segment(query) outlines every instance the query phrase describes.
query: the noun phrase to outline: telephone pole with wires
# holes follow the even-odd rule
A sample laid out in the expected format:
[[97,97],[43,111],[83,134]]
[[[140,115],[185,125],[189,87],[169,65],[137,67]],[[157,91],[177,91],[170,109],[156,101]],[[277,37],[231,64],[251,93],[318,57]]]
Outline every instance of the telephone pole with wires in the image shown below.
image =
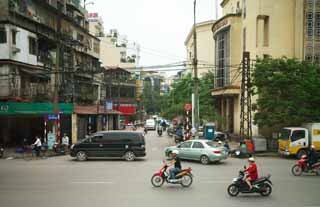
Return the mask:
[[252,137],[252,124],[251,103],[251,88],[250,67],[250,53],[248,52],[243,52],[242,72],[241,91],[241,95],[240,104],[241,108],[240,117],[240,138],[243,139],[251,139]]
[[198,75],[198,68],[197,49],[197,41],[196,22],[196,0],[194,0],[194,17],[193,34],[193,38],[194,56],[193,60],[194,74],[194,106],[191,106],[195,109],[193,111],[195,112],[193,113],[194,119],[194,124],[193,124],[196,130],[195,133],[195,137],[198,138],[199,117],[199,101],[198,86],[199,82]]

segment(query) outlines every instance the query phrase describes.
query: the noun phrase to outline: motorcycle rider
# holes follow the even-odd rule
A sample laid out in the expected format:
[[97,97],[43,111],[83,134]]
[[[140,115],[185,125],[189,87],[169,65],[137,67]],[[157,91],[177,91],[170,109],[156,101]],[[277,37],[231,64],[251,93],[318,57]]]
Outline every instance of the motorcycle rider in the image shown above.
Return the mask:
[[255,161],[256,160],[252,157],[251,157],[249,158],[248,159],[249,165],[247,169],[245,169],[245,172],[249,173],[248,174],[248,175],[245,180],[248,185],[251,191],[253,187],[251,183],[257,179],[258,177],[258,172],[257,167]]
[[315,148],[315,144],[314,146],[313,144],[308,152],[308,168],[311,169],[312,169],[312,165],[316,163],[318,160],[318,155]]
[[169,162],[168,166],[173,166],[174,164],[174,167],[169,170],[169,174],[170,174],[169,180],[173,180],[175,179],[175,175],[180,172],[182,168],[181,165],[181,161],[179,157],[178,158],[179,151],[177,150],[173,150],[171,154],[172,154],[172,160]]

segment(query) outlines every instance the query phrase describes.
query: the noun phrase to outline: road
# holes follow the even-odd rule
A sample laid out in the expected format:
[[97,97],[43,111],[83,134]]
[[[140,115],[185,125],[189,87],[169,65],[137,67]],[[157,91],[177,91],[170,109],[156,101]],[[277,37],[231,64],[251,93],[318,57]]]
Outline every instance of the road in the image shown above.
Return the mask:
[[192,167],[195,176],[193,185],[189,188],[182,188],[181,186],[164,184],[163,188],[153,188],[150,182],[152,174],[161,167],[163,156],[163,148],[171,144],[172,140],[166,136],[160,137],[156,136],[155,132],[149,132],[146,138],[147,142],[147,157],[133,162],[128,162],[121,160],[93,160],[85,162],[78,162],[67,156],[63,156],[29,161],[21,160],[0,160],[0,207],[15,207],[19,206],[28,207],[44,206],[49,207],[66,206],[93,207],[97,206],[114,207],[143,207],[182,206],[186,207],[207,206],[224,206],[228,207],[237,206],[271,206],[278,207],[282,206],[299,207],[320,207],[320,177],[312,176],[293,177],[290,173],[290,169],[296,160],[274,158],[257,158],[260,175],[272,173],[271,179],[274,183],[272,195],[266,198],[259,195],[242,195],[232,198],[227,195],[226,189],[233,177],[237,176],[237,172],[247,162],[244,160],[231,158],[220,164],[202,165],[196,162],[182,161],[183,167]]

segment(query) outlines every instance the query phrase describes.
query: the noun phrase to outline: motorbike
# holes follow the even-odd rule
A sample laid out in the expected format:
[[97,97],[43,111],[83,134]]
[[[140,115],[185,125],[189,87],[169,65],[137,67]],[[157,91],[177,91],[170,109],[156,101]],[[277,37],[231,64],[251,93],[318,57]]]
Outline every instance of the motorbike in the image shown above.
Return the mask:
[[158,136],[162,136],[163,130],[162,132],[162,127],[158,127],[157,131],[158,135]]
[[175,143],[178,144],[184,141],[183,138],[183,136],[174,135]]
[[168,178],[170,177],[168,171],[167,173],[168,165],[166,164],[164,164],[162,168],[153,175],[151,179],[151,182],[154,187],[160,187],[166,182],[170,184],[179,184],[183,187],[190,187],[193,181],[193,176],[191,172],[192,170],[190,167],[186,169],[181,170],[177,175],[176,173],[175,179],[171,180]]
[[53,151],[57,154],[61,155],[65,155],[66,154],[66,150],[64,145],[57,143],[56,142],[53,146]]
[[243,171],[239,171],[239,176],[236,178],[234,178],[232,184],[229,185],[227,189],[229,195],[233,197],[236,196],[240,193],[259,193],[263,196],[268,196],[271,194],[272,190],[272,183],[270,180],[271,174],[266,177],[262,177],[252,182],[253,189],[252,187],[251,191],[248,185],[245,181],[247,174]]
[[1,159],[4,155],[4,148],[2,147],[0,147],[0,157]]
[[310,169],[308,166],[308,157],[305,155],[303,155],[296,163],[292,168],[291,171],[293,175],[297,176],[301,176],[303,172],[304,173],[317,173],[315,174],[320,175],[320,162],[318,162],[312,165]]
[[148,132],[148,130],[145,126],[144,131],[144,133],[147,134]]

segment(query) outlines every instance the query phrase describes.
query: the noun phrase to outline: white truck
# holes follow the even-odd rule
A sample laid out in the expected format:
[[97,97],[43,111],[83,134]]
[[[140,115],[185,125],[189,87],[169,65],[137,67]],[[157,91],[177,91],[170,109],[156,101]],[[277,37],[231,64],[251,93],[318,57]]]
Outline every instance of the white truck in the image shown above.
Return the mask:
[[294,155],[300,158],[307,153],[308,148],[312,145],[316,146],[315,147],[318,152],[320,149],[320,123],[306,123],[308,124],[303,124],[302,127],[284,127],[281,131],[278,142],[279,144],[279,153],[283,155],[289,156],[290,155]]

